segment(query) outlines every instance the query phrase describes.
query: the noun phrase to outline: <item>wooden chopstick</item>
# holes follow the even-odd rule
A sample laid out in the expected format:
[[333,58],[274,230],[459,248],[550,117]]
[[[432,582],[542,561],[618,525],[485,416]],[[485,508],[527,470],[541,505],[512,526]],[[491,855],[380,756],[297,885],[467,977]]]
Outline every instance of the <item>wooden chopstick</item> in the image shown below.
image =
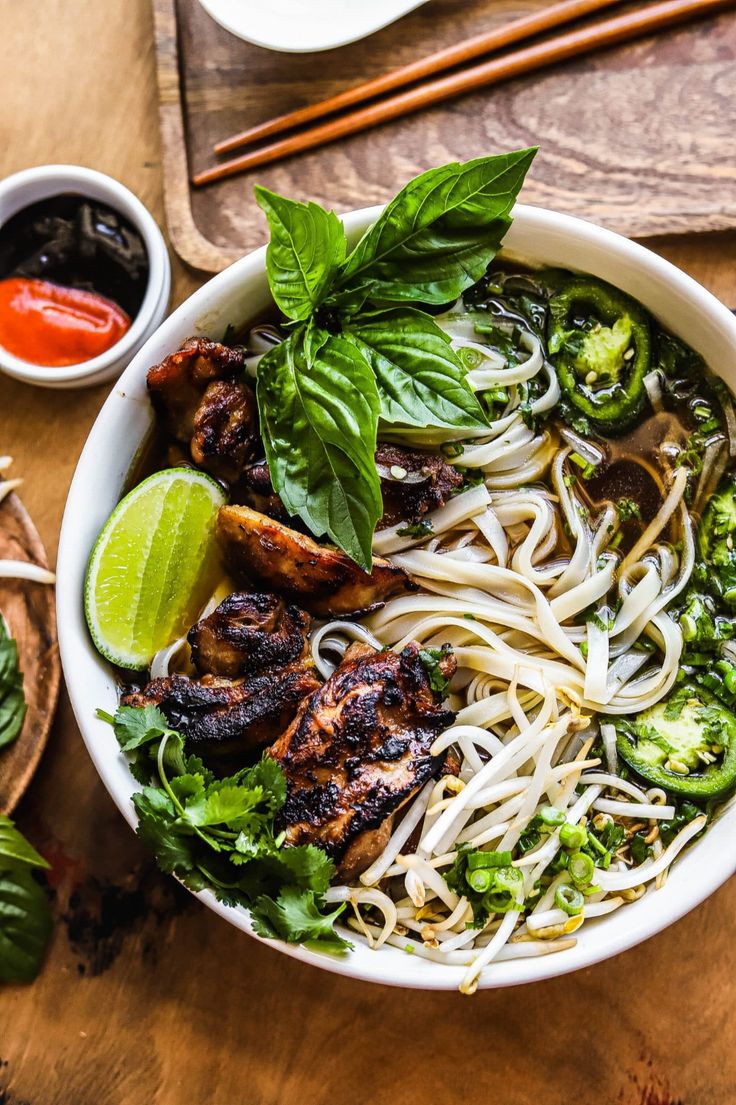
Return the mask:
[[622,2],[622,0],[563,0],[512,22],[454,45],[354,87],[327,99],[284,114],[245,130],[214,145],[214,151],[219,154],[228,152],[361,103],[484,55]]
[[529,73],[563,60],[659,31],[678,23],[702,17],[718,10],[736,7],[736,0],[664,0],[638,11],[626,13],[573,30],[434,80],[326,122],[230,160],[194,175],[191,183],[201,186],[368,129],[380,123],[395,119],[469,91],[492,85],[509,78]]

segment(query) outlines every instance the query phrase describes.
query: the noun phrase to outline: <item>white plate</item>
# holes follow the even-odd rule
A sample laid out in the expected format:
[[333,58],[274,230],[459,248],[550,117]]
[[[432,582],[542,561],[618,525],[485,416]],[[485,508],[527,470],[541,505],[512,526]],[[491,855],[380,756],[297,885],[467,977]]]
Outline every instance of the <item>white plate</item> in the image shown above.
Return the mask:
[[[136,822],[131,796],[137,788],[110,727],[94,716],[97,707],[113,712],[118,702],[114,672],[93,647],[83,616],[82,595],[87,559],[98,532],[120,498],[129,470],[154,420],[145,382],[147,370],[192,334],[220,336],[229,324],[260,318],[271,302],[265,273],[265,247],[246,256],[209,281],[171,315],[136,356],[105,403],[85,445],[70,490],[63,521],[57,564],[58,631],[64,672],[74,712],[91,757],[107,789],[131,826]],[[717,299],[674,266],[636,243],[579,219],[527,206],[518,206],[504,245],[518,254],[544,264],[571,267],[608,280],[640,300],[665,326],[690,343],[734,389],[736,385],[736,319]],[[581,928],[575,947],[543,957],[504,961],[486,968],[479,982],[482,988],[510,986],[557,976],[611,957],[667,927],[705,899],[736,870],[736,808],[735,804],[675,863],[663,888]],[[374,952],[356,941],[353,952],[335,958],[300,946],[268,941],[284,953],[339,974],[389,985],[433,989],[457,989],[466,969],[431,962],[389,946]],[[225,907],[207,890],[197,895],[204,904],[247,933],[254,935],[246,909]],[[375,219],[381,208],[370,208],[343,217],[351,243]]]
[[206,12],[219,24],[234,35],[257,45],[277,51],[292,52],[320,51],[338,47],[370,35],[421,5],[427,0],[258,0],[198,0]]

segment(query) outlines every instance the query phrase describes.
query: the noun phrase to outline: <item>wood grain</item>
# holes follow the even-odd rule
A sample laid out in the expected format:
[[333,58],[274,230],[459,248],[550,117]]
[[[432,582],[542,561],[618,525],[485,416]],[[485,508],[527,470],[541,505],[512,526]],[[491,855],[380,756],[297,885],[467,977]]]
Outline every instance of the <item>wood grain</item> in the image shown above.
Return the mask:
[[[730,12],[694,25],[481,91],[273,165],[190,192],[187,175],[213,165],[212,145],[218,139],[332,95],[452,43],[546,6],[546,0],[436,0],[361,43],[318,55],[275,54],[236,40],[206,16],[199,4],[185,0],[152,0],[156,13],[159,80],[166,93],[161,109],[168,220],[175,249],[193,267],[211,272],[265,241],[265,223],[251,196],[255,181],[293,197],[344,210],[387,200],[411,176],[437,163],[538,143],[541,148],[524,190],[523,200],[581,215],[633,236],[729,228],[736,225],[736,171],[732,135],[736,109],[736,14]],[[176,86],[183,96],[177,109]]]
[[[56,927],[49,957],[37,983],[0,991],[0,1102],[4,1105],[322,1105],[345,1100],[356,1105],[413,1105],[417,1102],[504,1105],[734,1105],[736,1058],[732,1043],[736,969],[736,880],[677,925],[624,956],[560,980],[466,999],[458,995],[395,991],[332,977],[252,942],[157,874],[105,791],[79,737],[67,696],[62,692],[54,729],[37,774],[17,813],[20,826],[51,860]],[[68,161],[96,165],[126,181],[163,218],[149,0],[0,0],[0,135],[0,174],[34,163]],[[53,562],[62,509],[77,457],[105,393],[104,389],[52,394],[0,377],[0,450],[12,453],[25,479],[23,495]],[[658,239],[652,244],[731,305],[736,307],[736,234]],[[196,282],[174,261],[174,302],[182,301]],[[27,79],[18,81],[18,58]]]
[[[28,708],[21,732],[12,744],[0,750],[0,815],[12,813],[32,779],[48,738],[59,693],[61,670],[57,641],[54,592],[51,586],[25,581],[0,578],[0,609],[18,646],[19,665],[24,677],[24,692]],[[24,560],[48,568],[47,557],[39,535],[28,513],[17,495],[11,494],[0,503],[0,559]]]
[[313,103],[250,128],[215,144],[213,149],[219,154],[244,146],[386,94],[490,53],[530,39],[544,32],[557,29],[568,23],[619,4],[622,0],[561,0],[475,36],[450,45],[406,65],[388,71],[363,83],[351,87],[326,100]]
[[590,21],[570,30],[564,29],[543,39],[460,68],[453,72],[439,74],[432,79],[306,128],[194,174],[191,183],[199,187],[278,161],[282,161],[306,150],[316,149],[351,135],[361,134],[378,126],[431,108],[472,92],[477,92],[552,66],[559,67],[571,59],[581,57],[653,34],[662,34],[671,27],[733,6],[732,0],[662,0],[662,2],[613,15],[607,19]]

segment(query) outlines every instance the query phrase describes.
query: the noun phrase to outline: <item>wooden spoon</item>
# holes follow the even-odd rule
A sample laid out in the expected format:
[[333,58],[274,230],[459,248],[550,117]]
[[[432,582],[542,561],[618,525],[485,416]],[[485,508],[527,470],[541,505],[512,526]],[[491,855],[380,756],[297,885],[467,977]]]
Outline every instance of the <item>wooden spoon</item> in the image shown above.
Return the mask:
[[[0,611],[7,621],[11,635],[18,641],[19,659],[24,678],[24,691],[28,708],[21,733],[13,743],[0,750],[0,814],[9,814],[14,809],[30,782],[46,743],[52,722],[59,693],[61,674],[56,627],[54,592],[53,586],[22,580],[0,578]],[[26,560],[48,568],[47,556],[37,530],[19,498],[11,493],[0,504],[0,559]]]

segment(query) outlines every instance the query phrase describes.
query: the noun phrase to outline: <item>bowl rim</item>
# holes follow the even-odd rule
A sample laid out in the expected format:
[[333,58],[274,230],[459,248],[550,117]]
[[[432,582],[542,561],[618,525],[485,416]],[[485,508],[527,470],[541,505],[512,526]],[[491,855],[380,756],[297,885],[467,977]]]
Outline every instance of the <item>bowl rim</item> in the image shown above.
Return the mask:
[[0,180],[0,207],[7,208],[0,216],[0,227],[10,218],[32,204],[65,193],[77,194],[106,204],[125,216],[141,234],[148,255],[149,273],[144,297],[128,331],[106,351],[89,360],[66,366],[54,367],[34,364],[13,355],[0,346],[0,370],[12,377],[33,384],[54,387],[77,382],[97,383],[108,377],[111,367],[133,356],[164,317],[170,290],[170,261],[162,232],[149,210],[131,190],[114,178],[97,170],[78,165],[50,164],[22,170]]
[[[86,747],[107,790],[132,828],[136,820],[130,797],[137,785],[126,769],[124,785],[113,778],[120,765],[120,753],[106,726],[94,718],[95,702],[90,702],[86,675],[100,661],[85,629],[79,585],[90,549],[80,544],[78,520],[90,507],[89,481],[94,481],[95,457],[126,429],[120,400],[133,400],[140,415],[142,374],[155,361],[147,350],[157,342],[174,342],[176,333],[206,325],[207,315],[226,289],[241,287],[255,297],[265,279],[265,245],[244,257],[206,283],[177,308],[136,355],[109,396],[89,434],[72,481],[62,523],[57,568],[57,609],[61,657],[72,707]],[[592,934],[568,950],[551,955],[500,962],[481,976],[479,988],[489,989],[540,981],[591,966],[632,947],[675,922],[708,897],[736,871],[736,803],[718,817],[695,848],[681,855],[667,886],[627,906],[625,921],[613,915],[596,919]],[[526,205],[516,205],[514,226],[569,246],[571,238],[603,256],[612,275],[620,262],[629,262],[643,282],[671,295],[675,303],[688,301],[696,315],[702,314],[701,337],[711,334],[736,356],[736,319],[716,297],[675,266],[638,243],[576,217]],[[263,940],[295,959],[348,977],[407,988],[456,990],[467,968],[440,964],[403,954],[399,948],[384,948],[379,956],[362,946],[340,959],[302,946]],[[245,908],[224,906],[207,890],[195,894],[213,911],[257,939]],[[382,206],[355,210],[341,217],[352,240],[376,219]],[[673,901],[667,891],[677,880],[679,893]],[[640,908],[652,900],[660,906]],[[596,272],[602,278],[615,280],[614,276]]]

